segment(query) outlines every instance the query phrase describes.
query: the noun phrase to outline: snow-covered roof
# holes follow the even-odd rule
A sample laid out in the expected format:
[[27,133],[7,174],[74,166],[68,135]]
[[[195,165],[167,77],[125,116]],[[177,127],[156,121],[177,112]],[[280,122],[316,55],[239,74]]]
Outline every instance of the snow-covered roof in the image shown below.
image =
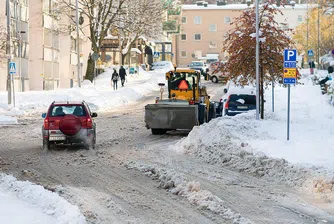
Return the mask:
[[[249,6],[246,5],[248,4],[235,4],[219,5],[219,6],[216,4],[208,4],[207,7],[201,6],[199,6],[195,4],[191,5],[182,5],[182,10],[242,10],[251,7],[255,6],[252,4]],[[308,8],[316,7],[316,5],[308,4],[310,5],[304,4],[296,4],[294,7],[290,6],[285,6],[275,7],[282,10],[289,9],[304,9],[306,10]]]

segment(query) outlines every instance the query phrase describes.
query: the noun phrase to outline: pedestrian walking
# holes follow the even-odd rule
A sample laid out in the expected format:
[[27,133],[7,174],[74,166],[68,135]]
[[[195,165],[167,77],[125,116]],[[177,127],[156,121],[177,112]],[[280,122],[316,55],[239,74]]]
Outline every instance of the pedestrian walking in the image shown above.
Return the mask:
[[124,87],[125,79],[125,78],[127,75],[125,70],[123,66],[121,66],[119,70],[119,74],[121,81],[122,87]]
[[313,60],[309,62],[310,72],[313,76],[314,72],[315,64]]
[[116,70],[115,68],[113,74],[112,72],[112,77],[111,77],[113,84],[113,89],[116,90],[117,90],[117,84],[119,76],[119,75],[116,71]]

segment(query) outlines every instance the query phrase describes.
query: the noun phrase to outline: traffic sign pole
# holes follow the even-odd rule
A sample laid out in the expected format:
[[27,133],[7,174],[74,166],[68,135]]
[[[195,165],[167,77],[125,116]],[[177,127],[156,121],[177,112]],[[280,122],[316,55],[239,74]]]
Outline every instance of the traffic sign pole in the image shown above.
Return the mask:
[[289,142],[290,136],[290,87],[291,84],[295,84],[297,83],[296,78],[296,65],[297,51],[294,49],[285,49],[284,52],[284,65],[283,84],[288,84],[288,95],[287,122],[287,139]]
[[290,85],[288,85],[288,103],[287,107],[288,105],[287,112],[287,139],[289,142],[290,134]]
[[14,77],[15,76],[11,75],[12,84],[13,98],[13,102],[15,108],[15,94],[14,81]]
[[11,41],[11,35],[10,37],[11,32],[10,25],[11,12],[10,7],[10,0],[6,0],[6,7],[7,25],[7,47],[6,45],[7,55],[8,59],[7,64],[8,71],[7,76],[7,85],[8,101],[8,105],[12,104],[11,103],[11,78],[10,71],[11,53],[11,49],[10,45]]

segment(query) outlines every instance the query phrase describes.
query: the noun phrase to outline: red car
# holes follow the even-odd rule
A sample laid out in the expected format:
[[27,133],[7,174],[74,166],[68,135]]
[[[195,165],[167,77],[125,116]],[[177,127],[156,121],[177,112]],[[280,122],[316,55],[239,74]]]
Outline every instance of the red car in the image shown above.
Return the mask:
[[83,144],[87,149],[91,149],[95,148],[96,140],[96,125],[92,117],[97,117],[97,113],[92,113],[89,107],[86,102],[82,101],[83,102],[53,102],[50,106],[47,113],[45,113],[41,116],[44,118],[44,124],[42,128],[43,142],[43,150],[49,150],[52,144]]

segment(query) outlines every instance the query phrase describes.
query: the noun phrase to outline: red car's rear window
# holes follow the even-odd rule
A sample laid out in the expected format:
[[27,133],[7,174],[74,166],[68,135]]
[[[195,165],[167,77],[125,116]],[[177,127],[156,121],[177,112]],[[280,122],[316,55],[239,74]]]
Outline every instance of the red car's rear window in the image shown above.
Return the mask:
[[85,116],[87,115],[84,106],[80,105],[55,105],[50,109],[49,116],[54,117],[60,116],[64,116],[69,114],[77,116]]

